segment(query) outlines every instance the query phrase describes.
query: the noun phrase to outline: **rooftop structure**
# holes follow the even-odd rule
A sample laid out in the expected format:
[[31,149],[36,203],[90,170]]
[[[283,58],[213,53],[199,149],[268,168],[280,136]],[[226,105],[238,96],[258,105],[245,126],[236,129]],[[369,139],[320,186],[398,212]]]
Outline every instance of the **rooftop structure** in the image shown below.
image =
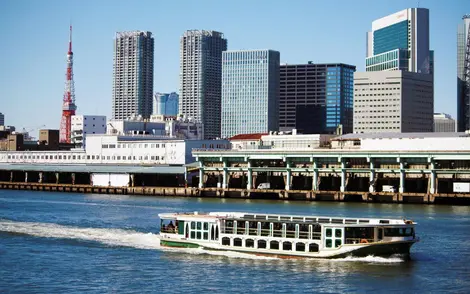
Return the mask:
[[457,111],[458,131],[462,132],[463,131],[470,130],[470,14],[468,14],[463,16],[462,20],[458,27],[457,34]]
[[449,114],[441,113],[435,113],[434,116],[434,132],[456,132],[456,122]]

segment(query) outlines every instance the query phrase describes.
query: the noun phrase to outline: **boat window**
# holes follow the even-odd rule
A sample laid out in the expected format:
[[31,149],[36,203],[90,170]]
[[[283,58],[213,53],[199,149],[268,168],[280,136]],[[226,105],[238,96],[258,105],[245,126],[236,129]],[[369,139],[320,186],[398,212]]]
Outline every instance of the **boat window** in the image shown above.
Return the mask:
[[237,221],[237,234],[245,234],[245,221]]
[[270,223],[268,222],[262,222],[261,225],[261,236],[269,236],[270,234]]
[[249,223],[249,235],[258,235],[257,222],[251,221]]
[[314,243],[310,243],[312,244],[309,244],[309,252],[317,252],[319,251],[319,247],[318,244]]
[[279,248],[279,242],[277,241],[271,241],[270,244],[270,249],[273,249],[278,250]]
[[191,239],[195,239],[196,237],[196,232],[195,231],[191,231]]
[[292,251],[292,243],[288,241],[284,241],[286,242],[283,242],[283,250],[288,251]]
[[342,245],[342,240],[340,239],[335,239],[335,247],[338,247]]
[[332,219],[331,223],[338,224],[342,224],[343,223],[343,219]]
[[302,239],[308,239],[309,227],[309,225],[305,224],[300,224],[299,227],[299,238]]
[[255,248],[254,247],[254,243],[253,239],[246,239],[245,243],[245,247]]
[[265,240],[258,240],[258,248],[263,249],[265,249],[267,246],[267,244]]
[[330,223],[330,219],[324,218],[319,218],[318,221],[320,223]]
[[194,231],[195,227],[195,222],[191,222],[191,229],[193,229]]
[[286,238],[295,238],[295,224],[291,223],[287,223],[289,224],[286,224]]
[[276,237],[282,237],[282,224],[280,223],[273,223],[273,236]]
[[202,239],[202,232],[198,231],[196,233],[197,239]]
[[332,246],[332,240],[331,239],[327,239],[325,245],[326,243],[326,247],[328,248],[331,248]]
[[178,229],[178,234],[180,235],[184,235],[184,228],[185,222],[183,221],[176,221],[176,225]]
[[303,243],[296,243],[296,251],[305,252],[305,244]]
[[339,229],[335,230],[335,237],[337,238],[341,238],[342,237],[342,233],[341,230],[337,230]]
[[378,240],[382,240],[383,238],[383,228],[378,228],[378,234],[377,232],[378,238]]
[[197,230],[201,230],[201,222],[197,222]]
[[208,236],[208,232],[203,232],[203,238],[204,240],[208,240],[209,239]]
[[345,243],[348,244],[356,244],[360,243],[373,242],[374,240],[374,228],[372,227],[346,227],[345,230]]
[[317,224],[313,225],[313,232],[312,239],[319,240],[321,239],[321,225]]
[[204,222],[203,225],[204,230],[208,230],[208,223],[206,222]]
[[333,229],[329,228],[327,229],[326,230],[326,237],[331,237],[332,235],[332,230]]
[[224,233],[228,234],[232,234],[233,232],[233,228],[234,224],[233,220],[226,220],[225,223],[225,229]]
[[229,246],[230,246],[230,238],[226,237],[223,237],[222,240],[222,245]]
[[412,236],[414,231],[413,228],[385,228],[384,231],[384,236],[388,236],[392,237],[394,236],[399,237],[408,236]]
[[242,245],[242,239],[240,238],[235,238],[234,241],[234,246],[241,247]]

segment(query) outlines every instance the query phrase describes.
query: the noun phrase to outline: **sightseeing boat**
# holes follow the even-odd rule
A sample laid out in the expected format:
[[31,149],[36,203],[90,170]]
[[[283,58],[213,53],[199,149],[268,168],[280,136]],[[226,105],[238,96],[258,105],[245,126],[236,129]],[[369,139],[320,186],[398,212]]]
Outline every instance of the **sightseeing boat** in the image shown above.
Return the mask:
[[193,248],[203,248],[209,250],[221,250],[234,251],[259,255],[272,255],[289,258],[301,257],[314,258],[339,258],[349,256],[365,257],[370,255],[381,256],[402,255],[406,257],[410,255],[410,247],[419,240],[415,235],[415,222],[404,219],[383,219],[304,216],[230,212],[217,212],[203,213],[194,212],[190,213],[159,213],[161,229],[159,234],[161,246]]

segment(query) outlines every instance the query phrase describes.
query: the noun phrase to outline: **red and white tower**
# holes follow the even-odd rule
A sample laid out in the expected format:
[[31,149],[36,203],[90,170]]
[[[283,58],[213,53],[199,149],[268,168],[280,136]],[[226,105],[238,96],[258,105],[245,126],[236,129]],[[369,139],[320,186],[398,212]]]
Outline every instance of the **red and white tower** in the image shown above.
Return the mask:
[[67,56],[67,63],[66,78],[65,89],[63,98],[62,115],[60,129],[60,142],[65,143],[71,143],[71,118],[75,113],[76,109],[75,100],[74,84],[73,77],[73,63],[72,40],[72,26],[70,26],[69,45]]

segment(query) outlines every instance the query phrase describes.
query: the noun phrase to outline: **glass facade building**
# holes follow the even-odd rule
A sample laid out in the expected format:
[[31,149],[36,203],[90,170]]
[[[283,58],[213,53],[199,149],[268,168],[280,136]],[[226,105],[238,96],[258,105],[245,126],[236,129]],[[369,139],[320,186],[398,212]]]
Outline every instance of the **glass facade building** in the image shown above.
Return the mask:
[[353,90],[354,74],[356,67],[352,65],[342,64],[315,64],[310,62],[307,64],[285,65],[281,65],[280,72],[280,100],[279,117],[280,115],[279,127],[280,131],[289,131],[295,128],[303,133],[318,134],[331,134],[336,132],[337,128],[341,125],[344,133],[352,132],[353,124]]
[[171,93],[157,93],[154,95],[153,108],[153,114],[156,115],[177,116],[178,114],[178,104],[179,97],[177,93],[173,92]]
[[279,77],[280,53],[272,50],[239,50],[235,51],[225,51],[222,55],[222,113],[221,134],[222,138],[228,138],[238,134],[265,133],[278,130],[279,112]]
[[367,44],[366,71],[401,70],[420,73],[433,74],[434,55],[429,46],[429,10],[424,8],[409,8],[374,21],[372,24],[372,31],[367,33]]

